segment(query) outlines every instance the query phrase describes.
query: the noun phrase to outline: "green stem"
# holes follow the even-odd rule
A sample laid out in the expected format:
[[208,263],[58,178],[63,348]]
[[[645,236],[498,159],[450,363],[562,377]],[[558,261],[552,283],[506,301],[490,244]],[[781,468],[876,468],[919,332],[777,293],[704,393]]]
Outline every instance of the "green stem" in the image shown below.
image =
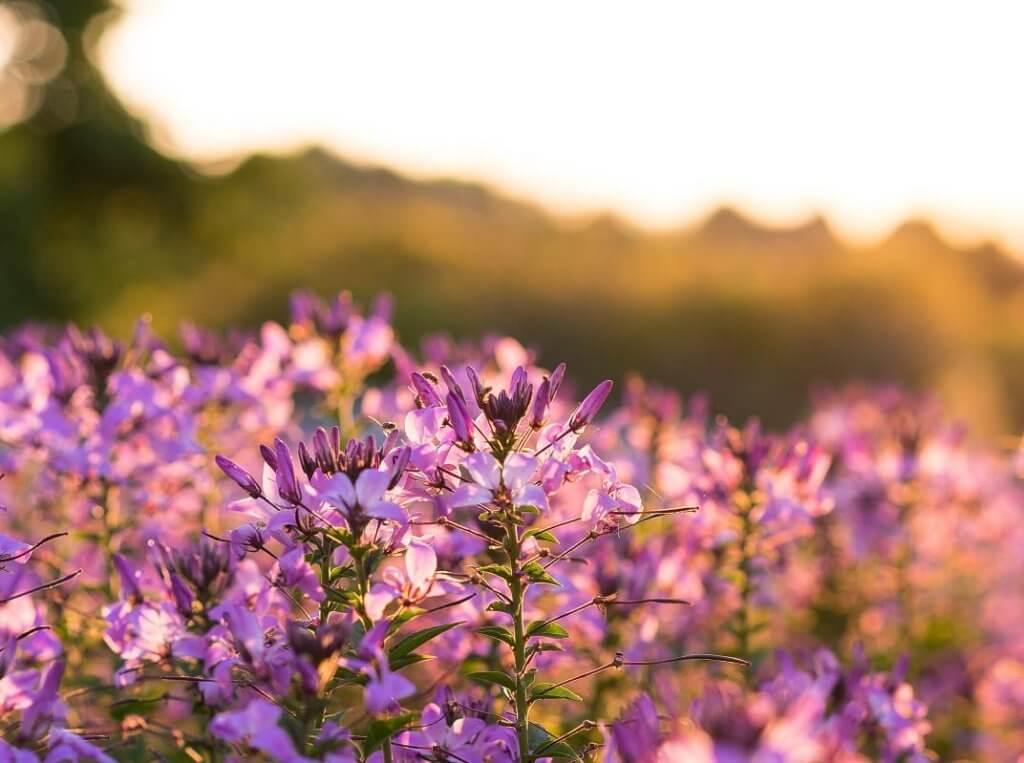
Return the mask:
[[506,548],[512,573],[510,583],[511,605],[513,624],[513,648],[516,672],[515,701],[515,718],[519,749],[519,758],[521,763],[526,763],[530,760],[529,741],[529,705],[524,677],[527,665],[526,656],[527,640],[523,612],[526,586],[522,577],[519,564],[520,548],[520,539],[518,529],[515,524],[508,522],[505,527],[507,535]]
[[739,569],[741,579],[739,592],[740,596],[740,606],[736,616],[736,622],[735,631],[738,642],[738,648],[740,655],[746,658],[750,657],[750,640],[752,629],[751,597],[753,592],[752,577],[752,561],[749,547],[754,530],[751,514],[753,509],[752,500],[748,492],[746,505],[741,511],[741,529],[739,545],[740,554]]
[[384,741],[382,745],[382,750],[384,763],[393,763],[393,757],[391,740],[389,736]]

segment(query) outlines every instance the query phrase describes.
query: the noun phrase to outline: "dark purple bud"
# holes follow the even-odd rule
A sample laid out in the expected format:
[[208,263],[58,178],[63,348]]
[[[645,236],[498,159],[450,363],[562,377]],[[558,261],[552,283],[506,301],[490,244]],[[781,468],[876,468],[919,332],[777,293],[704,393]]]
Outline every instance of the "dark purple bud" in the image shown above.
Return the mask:
[[392,475],[388,485],[388,491],[397,486],[411,458],[411,448],[405,446],[394,451],[390,456],[392,460],[391,471]]
[[113,564],[119,575],[121,587],[121,594],[122,598],[128,599],[138,602],[143,600],[143,596],[138,584],[138,576],[136,571],[128,560],[120,554],[114,553],[112,560]]
[[472,434],[472,422],[466,406],[465,402],[454,393],[449,393],[446,401],[449,421],[455,433],[457,441],[465,447],[471,449],[473,441]]
[[261,456],[266,464],[272,469],[276,471],[277,465],[277,459],[273,450],[269,447],[263,444],[261,444],[259,448]]
[[323,427],[318,427],[315,431],[313,437],[313,445],[316,461],[319,467],[324,474],[331,474],[336,470],[335,459],[331,449],[327,431]]
[[318,467],[316,462],[312,456],[304,443],[300,441],[297,451],[298,458],[300,466],[308,478],[312,478]]
[[316,316],[318,305],[318,301],[314,295],[307,291],[295,291],[290,298],[291,323],[296,324],[313,324]]
[[415,372],[411,375],[411,383],[417,395],[420,405],[424,407],[433,407],[442,405],[442,401],[434,387],[422,374]]
[[392,428],[388,433],[380,449],[382,454],[387,454],[394,450],[402,436],[396,428]]
[[589,424],[593,419],[609,395],[613,385],[612,380],[605,380],[595,387],[580,404],[569,420],[569,426],[571,430],[576,431],[580,430]]
[[341,451],[341,432],[339,427],[336,425],[332,427],[330,434],[330,443],[332,452],[337,453]]
[[566,369],[566,363],[561,363],[555,368],[550,377],[550,388],[549,399],[553,402],[556,396],[564,378]]
[[511,377],[509,388],[512,395],[516,394],[519,389],[525,386],[528,382],[528,376],[526,370],[523,366],[518,366],[514,371]]
[[331,302],[323,312],[323,332],[330,334],[341,334],[348,326],[353,310],[351,295],[347,292],[342,292]]
[[448,366],[442,365],[440,369],[441,375],[448,389],[449,393],[457,395],[464,404],[466,400],[465,394],[463,390]]
[[479,406],[483,407],[485,397],[488,390],[481,382],[477,371],[471,366],[466,366],[466,372],[468,377],[473,388],[475,398]]
[[233,481],[252,498],[259,498],[262,494],[262,490],[261,486],[251,474],[229,459],[221,455],[216,455],[215,460],[220,469]]
[[302,498],[295,472],[291,454],[286,444],[280,438],[276,438],[274,442],[277,465],[275,470],[278,493],[284,500],[292,504],[297,504],[301,503]]
[[193,596],[187,587],[176,573],[171,572],[170,576],[171,592],[178,610],[183,616],[188,616],[192,614],[192,606]]
[[390,322],[392,317],[394,306],[394,300],[391,294],[387,293],[380,293],[375,299],[371,308],[371,315],[385,321]]
[[531,412],[530,426],[534,429],[540,429],[546,422],[546,417],[550,402],[550,383],[548,378],[544,378],[538,389],[533,401]]

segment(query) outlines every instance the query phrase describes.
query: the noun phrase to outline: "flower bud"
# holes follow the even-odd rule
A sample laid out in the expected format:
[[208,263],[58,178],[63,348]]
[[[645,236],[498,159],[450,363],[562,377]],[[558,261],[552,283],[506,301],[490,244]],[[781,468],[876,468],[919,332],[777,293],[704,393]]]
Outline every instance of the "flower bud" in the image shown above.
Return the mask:
[[569,428],[574,431],[580,430],[589,424],[593,419],[609,395],[613,385],[612,380],[605,380],[595,387],[579,405],[569,420]]
[[221,455],[216,455],[215,460],[220,469],[233,481],[252,498],[259,498],[262,494],[262,489],[260,485],[253,476],[229,459]]
[[304,443],[300,441],[297,449],[299,464],[307,478],[311,478],[317,469],[317,464]]
[[292,460],[291,454],[286,444],[279,438],[275,438],[274,449],[277,465],[275,470],[278,493],[285,501],[294,504],[300,503],[302,499]]
[[478,406],[483,407],[484,403],[484,399],[488,390],[482,383],[476,370],[471,366],[466,366],[466,374],[469,379],[473,389],[475,398]]
[[550,394],[550,383],[547,377],[541,383],[533,400],[531,411],[530,426],[535,430],[543,427],[546,422],[546,418],[551,399]]
[[269,447],[263,444],[261,444],[259,448],[261,456],[266,464],[272,469],[276,471],[277,465],[277,459],[273,450]]
[[455,433],[457,441],[465,447],[471,449],[473,444],[472,429],[472,423],[465,402],[455,394],[450,392],[446,398],[449,421]]
[[394,489],[403,475],[412,455],[412,451],[410,447],[404,446],[392,452],[390,456],[392,460],[391,469],[391,476],[388,486],[388,490]]
[[465,394],[463,390],[451,370],[446,366],[442,365],[440,370],[442,378],[448,389],[450,394],[455,394],[465,405],[466,399]]
[[564,378],[566,370],[566,364],[563,362],[556,367],[550,376],[549,395],[550,400],[553,402],[556,396]]
[[315,431],[313,437],[313,445],[316,462],[320,469],[325,474],[332,474],[336,468],[334,456],[331,449],[327,431],[322,427],[318,427]]
[[176,573],[171,572],[170,575],[171,592],[179,613],[186,617],[192,615],[192,606],[193,596],[181,579]]
[[440,397],[432,384],[420,373],[416,372],[411,374],[411,382],[418,399],[419,404],[423,407],[433,407],[442,405]]

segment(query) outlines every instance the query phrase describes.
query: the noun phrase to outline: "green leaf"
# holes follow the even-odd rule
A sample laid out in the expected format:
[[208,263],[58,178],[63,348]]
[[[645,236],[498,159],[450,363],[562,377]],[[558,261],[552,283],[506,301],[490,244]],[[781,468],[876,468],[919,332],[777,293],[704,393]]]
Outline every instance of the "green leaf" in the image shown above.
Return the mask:
[[414,713],[404,713],[394,717],[375,720],[370,723],[363,746],[363,755],[367,756],[378,748],[386,738],[390,738],[416,718]]
[[503,642],[511,647],[514,646],[514,636],[511,631],[501,626],[485,626],[476,629],[476,632],[487,637]]
[[527,637],[544,637],[560,639],[568,638],[569,634],[565,628],[556,623],[546,623],[543,621],[533,621],[527,628]]
[[539,752],[540,757],[576,758],[576,754],[572,747],[564,742],[560,742],[547,746],[556,737],[536,723],[529,723],[528,730],[528,739],[531,752],[535,754]]
[[425,655],[415,654],[410,654],[401,657],[390,659],[390,670],[397,671],[405,667],[434,659],[434,657]]
[[497,575],[510,583],[513,577],[512,570],[507,565],[493,564],[487,564],[476,569],[481,573]]
[[559,544],[558,538],[551,532],[540,528],[534,528],[526,531],[523,535],[523,539],[534,537],[538,540]]
[[389,661],[408,655],[418,648],[445,632],[461,624],[462,620],[422,629],[406,636],[388,650]]
[[526,653],[528,657],[539,652],[563,652],[565,651],[561,645],[551,642],[535,642],[527,648]]
[[503,601],[497,600],[489,604],[486,609],[488,611],[495,611],[507,614],[511,616],[512,612],[511,606]]
[[158,696],[150,698],[131,698],[118,701],[112,704],[109,711],[111,716],[119,721],[123,720],[127,715],[141,715],[144,717],[150,717],[154,712],[153,706],[165,700],[167,695],[162,694]]
[[555,699],[563,699],[582,702],[583,698],[579,695],[564,686],[558,687],[551,683],[545,682],[540,682],[533,686],[530,697],[531,702],[542,700]]
[[394,634],[401,626],[415,618],[425,613],[425,609],[418,607],[412,606],[401,609],[394,617],[388,627],[388,634]]
[[359,596],[354,591],[346,590],[340,590],[328,587],[324,589],[328,598],[333,601],[342,603],[350,607],[354,607],[359,601]]
[[540,563],[536,561],[532,561],[523,566],[523,571],[529,578],[532,582],[549,584],[559,586],[558,581],[549,574],[546,571]]
[[355,572],[351,565],[345,565],[347,566],[333,567],[329,573],[329,581],[333,583],[342,578],[355,578]]
[[485,683],[498,685],[515,692],[516,685],[515,681],[512,677],[505,673],[500,671],[481,671],[469,673],[467,677],[474,680]]

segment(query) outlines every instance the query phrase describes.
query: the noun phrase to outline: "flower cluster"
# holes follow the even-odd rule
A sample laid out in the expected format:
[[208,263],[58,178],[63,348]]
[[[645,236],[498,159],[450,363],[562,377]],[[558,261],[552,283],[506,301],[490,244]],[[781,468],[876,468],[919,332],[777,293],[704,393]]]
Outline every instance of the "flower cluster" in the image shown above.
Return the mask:
[[13,508],[0,515],[0,761],[247,760],[351,763],[582,760],[924,761],[939,758],[1013,759],[1024,747],[1024,640],[1020,455],[974,441],[933,403],[894,389],[853,388],[820,396],[807,420],[781,434],[711,416],[709,401],[629,378],[617,402],[611,380],[579,393],[564,365],[548,368],[517,341],[499,336],[462,344],[437,335],[410,349],[397,343],[386,298],[362,313],[346,293],[328,302],[299,293],[289,322],[224,334],[187,324],[173,346],[154,336],[145,320],[123,343],[95,329],[24,327],[0,341],[0,502]]

